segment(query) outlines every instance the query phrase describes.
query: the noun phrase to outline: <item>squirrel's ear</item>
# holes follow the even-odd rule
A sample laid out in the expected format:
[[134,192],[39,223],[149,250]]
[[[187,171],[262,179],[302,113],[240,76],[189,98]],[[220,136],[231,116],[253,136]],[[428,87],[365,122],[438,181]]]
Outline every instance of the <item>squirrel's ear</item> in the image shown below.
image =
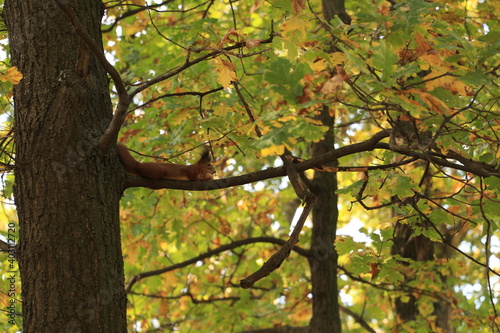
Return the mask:
[[205,145],[206,146],[203,146],[202,152],[200,160],[200,162],[211,162],[213,158],[212,159],[212,154],[211,154],[209,146]]

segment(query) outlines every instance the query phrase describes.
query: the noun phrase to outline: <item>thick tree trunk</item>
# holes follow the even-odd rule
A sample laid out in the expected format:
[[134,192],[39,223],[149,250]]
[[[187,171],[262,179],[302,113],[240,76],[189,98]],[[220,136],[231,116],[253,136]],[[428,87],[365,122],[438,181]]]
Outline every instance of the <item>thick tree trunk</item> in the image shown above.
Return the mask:
[[336,16],[340,18],[343,23],[347,24],[351,24],[351,18],[346,12],[345,7],[344,0],[322,0],[323,10],[323,14],[326,20],[329,22]]
[[[397,254],[404,258],[408,258],[417,261],[427,261],[432,259],[433,255],[433,243],[422,235],[413,238],[413,233],[414,231],[411,225],[405,224],[397,222],[394,228],[394,242],[391,251],[392,255]],[[415,319],[419,312],[415,296],[410,293],[406,295],[409,299],[402,301],[400,297],[395,299],[395,307],[398,321],[407,322]],[[407,280],[403,283],[409,283],[414,277],[406,275]]]
[[[313,312],[310,324],[310,333],[321,333],[325,332],[340,333],[342,328],[339,310],[337,274],[338,264],[338,256],[334,246],[338,217],[338,198],[336,194],[337,186],[337,173],[326,173],[316,172],[312,184],[312,189],[318,198],[318,202],[312,212],[312,223],[313,221],[311,248],[314,257],[310,260],[313,301]],[[317,118],[330,129],[323,140],[312,145],[311,150],[313,156],[321,155],[333,149],[335,141],[334,125],[335,117],[331,115],[328,106],[324,105],[321,113]],[[344,0],[323,0],[323,15],[328,22],[337,14],[345,24],[350,24],[350,18],[345,11]]]
[[[408,258],[417,261],[431,261],[437,258],[443,258],[447,257],[447,253],[440,252],[434,253],[437,245],[423,235],[413,236],[414,231],[413,226],[397,222],[399,223],[395,223],[393,245],[390,252],[394,255],[399,255],[404,258]],[[434,314],[436,327],[439,327],[443,333],[455,333],[456,331],[451,322],[452,306],[444,296],[447,290],[442,290],[442,300],[437,299],[434,303]],[[398,297],[394,299],[397,319],[396,324],[409,322],[416,319],[419,315],[419,311],[416,297],[411,292],[407,292],[405,301]],[[415,270],[409,270],[404,272],[406,279],[402,284],[410,284],[415,278]],[[426,197],[431,197],[432,183],[432,178],[427,177],[426,186]],[[429,272],[437,277],[445,281],[446,277],[437,272]],[[453,232],[451,232],[449,241],[452,242]],[[442,230],[442,233],[446,235],[449,230]],[[459,239],[460,235],[456,234]]]
[[[4,17],[8,29],[13,64],[25,75],[20,84],[15,87],[15,106],[16,180],[15,195],[20,227],[20,249],[19,260],[22,288],[24,333],[37,332],[126,332],[126,296],[124,292],[123,267],[120,240],[119,217],[119,203],[123,178],[115,151],[101,152],[93,147],[112,117],[107,75],[74,32],[70,23],[52,0],[5,0]],[[70,4],[87,32],[101,44],[100,25],[103,9],[102,2],[94,0],[79,0]]]
[[[321,333],[325,332],[336,333],[341,332],[341,325],[338,300],[337,269],[337,254],[334,247],[338,217],[337,196],[335,192],[337,188],[337,179],[335,173],[328,173],[316,172],[312,184],[312,189],[319,199],[313,210],[312,221],[313,222],[311,248],[313,257],[310,261],[313,299],[313,313],[310,325],[310,333]],[[324,106],[323,112],[320,116],[322,123],[330,128],[323,141],[313,144],[311,149],[314,156],[330,151],[334,148],[334,117],[329,114],[328,107]]]

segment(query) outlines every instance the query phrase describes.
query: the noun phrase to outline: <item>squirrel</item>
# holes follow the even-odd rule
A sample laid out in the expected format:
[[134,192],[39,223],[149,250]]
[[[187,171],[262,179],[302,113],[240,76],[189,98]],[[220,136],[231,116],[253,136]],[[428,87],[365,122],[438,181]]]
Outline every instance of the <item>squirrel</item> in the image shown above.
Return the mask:
[[194,181],[214,179],[212,175],[216,173],[215,169],[211,163],[211,156],[208,147],[204,147],[201,157],[195,164],[190,165],[156,162],[146,162],[142,163],[135,160],[129,152],[125,145],[118,143],[117,148],[119,158],[124,167],[125,171],[131,174],[137,175],[151,180],[164,179],[190,180]]
[[417,125],[417,120],[410,116],[400,116],[397,120],[393,122],[390,136],[389,145],[390,149],[396,151],[401,148],[414,150],[417,149],[424,151],[435,147],[435,143],[433,141],[433,137],[432,132],[428,130],[424,131],[420,131]]

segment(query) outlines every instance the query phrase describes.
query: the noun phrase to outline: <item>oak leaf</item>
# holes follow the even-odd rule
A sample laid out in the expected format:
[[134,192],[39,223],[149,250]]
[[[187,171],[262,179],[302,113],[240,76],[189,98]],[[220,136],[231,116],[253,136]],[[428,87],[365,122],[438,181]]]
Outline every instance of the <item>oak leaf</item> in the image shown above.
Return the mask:
[[223,37],[220,42],[222,44],[233,43],[237,42],[231,38],[232,36],[237,37],[238,37],[241,35],[239,31],[233,28],[230,28]]
[[14,85],[19,84],[22,78],[23,78],[23,74],[22,73],[18,71],[17,67],[13,66],[15,67],[8,68],[5,74],[0,74],[0,81],[4,82],[9,81]]
[[321,89],[321,93],[326,94],[324,95],[332,94],[336,93],[342,88],[344,80],[343,76],[340,74],[335,74],[334,76],[325,83]]
[[224,88],[228,88],[231,84],[231,82],[237,81],[237,78],[235,70],[236,68],[234,64],[228,61],[223,60],[219,58],[217,58],[216,60],[215,58],[216,72],[218,73],[217,82],[219,82]]
[[262,41],[262,39],[244,39],[243,41],[245,42],[245,46],[250,49],[251,48],[258,46],[259,46]]

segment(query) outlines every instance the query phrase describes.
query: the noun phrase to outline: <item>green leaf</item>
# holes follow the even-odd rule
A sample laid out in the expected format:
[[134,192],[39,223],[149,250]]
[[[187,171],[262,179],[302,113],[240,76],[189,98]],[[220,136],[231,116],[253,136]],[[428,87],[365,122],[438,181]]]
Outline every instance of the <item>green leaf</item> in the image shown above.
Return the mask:
[[364,244],[356,242],[349,236],[338,236],[335,243],[335,248],[338,254],[341,255],[348,254],[362,248]]
[[363,180],[359,180],[345,187],[341,188],[336,191],[337,194],[351,194],[352,197],[356,197],[361,189],[361,188],[363,185],[364,181]]
[[278,58],[277,59],[269,63],[268,68],[264,76],[267,81],[272,84],[272,89],[285,98],[290,103],[296,103],[298,97],[302,95],[303,85],[299,82],[310,70],[308,64],[296,63],[292,64],[287,58]]
[[398,285],[405,279],[404,275],[400,273],[401,269],[400,264],[398,264],[395,260],[391,259],[388,260],[382,264],[380,264],[380,271],[378,275],[378,279],[385,280],[394,285]]
[[430,227],[426,228],[422,228],[421,231],[424,236],[434,242],[442,242],[443,240],[439,234],[434,228]]
[[452,215],[445,211],[441,209],[434,209],[429,216],[428,216],[431,221],[437,226],[444,224],[452,226],[456,223]]
[[401,199],[412,196],[416,193],[413,191],[418,191],[418,187],[408,176],[397,174],[388,174],[388,180],[386,186],[390,187],[391,191],[395,194]]
[[459,77],[459,80],[469,85],[488,85],[492,83],[491,78],[487,76],[484,72],[480,70],[473,71],[475,72],[468,71],[466,74]]
[[373,63],[376,68],[381,72],[381,77],[384,81],[392,83],[395,79],[394,74],[396,70],[396,64],[398,61],[398,57],[394,50],[387,44],[385,40],[381,40],[379,45],[374,48],[373,58]]

